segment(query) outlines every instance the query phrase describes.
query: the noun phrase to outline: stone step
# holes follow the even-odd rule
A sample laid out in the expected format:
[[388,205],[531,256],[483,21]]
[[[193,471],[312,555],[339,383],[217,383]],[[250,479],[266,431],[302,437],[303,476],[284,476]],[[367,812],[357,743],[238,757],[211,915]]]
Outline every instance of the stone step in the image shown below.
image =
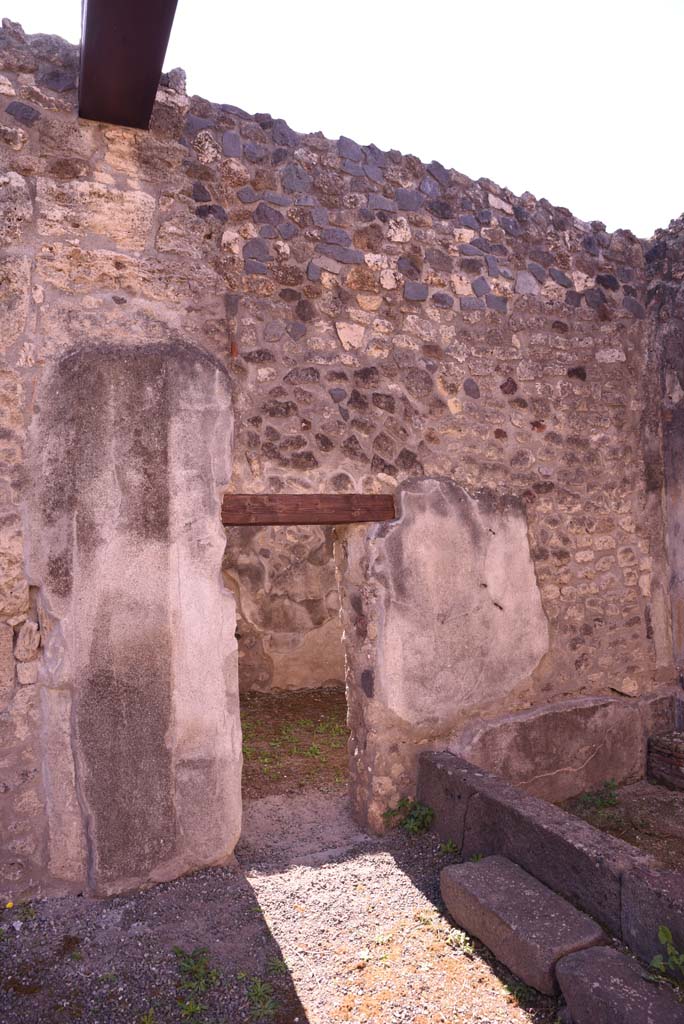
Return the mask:
[[672,990],[647,980],[646,971],[638,963],[609,947],[595,947],[571,954],[561,959],[556,966],[556,973],[572,1024],[684,1024],[684,1005],[678,1002]]
[[555,963],[564,956],[607,941],[603,931],[591,918],[576,909],[514,863],[501,856],[491,856],[480,861],[451,865],[443,869],[440,878],[441,893],[448,910],[458,925],[485,944],[497,958],[526,983],[543,993],[554,994],[557,990]]

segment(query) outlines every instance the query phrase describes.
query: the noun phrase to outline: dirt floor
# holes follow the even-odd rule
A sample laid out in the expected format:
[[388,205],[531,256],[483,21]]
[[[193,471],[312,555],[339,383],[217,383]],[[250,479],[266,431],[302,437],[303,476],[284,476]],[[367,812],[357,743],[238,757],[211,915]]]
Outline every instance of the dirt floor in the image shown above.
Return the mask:
[[430,834],[411,838],[399,829],[381,838],[367,836],[351,821],[345,796],[344,697],[339,693],[295,697],[272,705],[262,697],[242,701],[247,744],[244,827],[235,865],[201,872],[142,893],[98,901],[80,897],[34,902],[0,911],[0,1021],[5,1024],[260,1024],[556,1024],[558,1004],[521,984],[448,920],[439,896],[438,871],[455,857]]
[[652,855],[664,867],[684,871],[684,791],[670,789],[644,780],[632,785],[619,787],[611,782],[606,782],[601,789],[565,803],[565,809],[589,822],[596,827],[615,836]]
[[243,795],[245,800],[312,789],[325,792],[340,792],[345,790],[347,777],[347,759],[346,696],[343,688],[261,694],[254,692],[240,695],[243,736]]

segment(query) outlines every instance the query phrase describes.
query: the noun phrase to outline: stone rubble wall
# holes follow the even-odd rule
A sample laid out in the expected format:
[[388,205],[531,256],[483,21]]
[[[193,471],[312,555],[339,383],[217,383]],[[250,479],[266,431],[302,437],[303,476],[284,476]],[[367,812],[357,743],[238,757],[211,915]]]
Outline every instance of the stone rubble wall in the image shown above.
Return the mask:
[[[3,515],[0,525],[0,732],[2,756],[0,889],[31,891],[45,883],[47,840],[36,678],[43,649],[40,587],[29,587],[24,565],[25,438],[43,375],[64,352],[99,344],[190,344],[222,361],[234,384],[235,443],[232,491],[392,491],[409,477],[446,477],[472,495],[483,489],[521,504],[550,645],[528,688],[501,697],[498,713],[517,712],[552,701],[617,692],[642,696],[673,680],[662,506],[663,494],[657,352],[646,305],[644,247],[631,233],[580,222],[569,211],[394,151],[294,132],[283,120],[186,95],[181,71],[164,76],[149,133],[78,120],[76,106],[77,49],[51,36],[25,37],[20,27],[6,21],[0,34],[0,287],[3,358],[0,380]],[[288,559],[299,560],[279,655],[297,652],[296,621],[309,637],[337,616],[328,575],[311,591],[320,533],[309,542],[251,536],[241,557],[229,539],[224,572],[237,583],[239,608],[257,608],[247,632],[257,653],[240,652],[254,684],[276,664],[266,645],[276,611],[264,612],[259,594],[277,597]]]
[[230,527],[226,529],[227,543],[224,559],[224,579],[237,597],[240,691],[294,690],[345,685],[344,653],[333,549],[333,531],[332,527],[294,526],[256,528]]

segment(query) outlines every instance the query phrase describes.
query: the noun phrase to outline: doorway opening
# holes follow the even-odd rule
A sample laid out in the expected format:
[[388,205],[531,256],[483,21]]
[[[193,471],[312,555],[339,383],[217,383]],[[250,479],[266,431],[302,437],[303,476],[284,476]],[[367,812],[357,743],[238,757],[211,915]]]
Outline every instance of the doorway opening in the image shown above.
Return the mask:
[[332,525],[283,525],[227,526],[223,574],[226,585],[235,593],[237,610],[238,668],[243,746],[243,801],[311,792],[345,794],[348,786],[348,738],[344,654],[335,568]]

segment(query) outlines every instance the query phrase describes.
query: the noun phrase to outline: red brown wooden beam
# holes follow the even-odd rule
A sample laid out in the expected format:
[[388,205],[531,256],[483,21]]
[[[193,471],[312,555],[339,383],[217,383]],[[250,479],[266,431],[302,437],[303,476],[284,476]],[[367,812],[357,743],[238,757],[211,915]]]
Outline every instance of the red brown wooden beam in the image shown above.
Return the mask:
[[83,0],[79,98],[79,115],[84,118],[137,128],[148,127],[178,0]]
[[222,508],[222,521],[225,526],[244,525],[323,525],[387,521],[396,518],[393,495],[387,494],[229,494],[224,494]]

